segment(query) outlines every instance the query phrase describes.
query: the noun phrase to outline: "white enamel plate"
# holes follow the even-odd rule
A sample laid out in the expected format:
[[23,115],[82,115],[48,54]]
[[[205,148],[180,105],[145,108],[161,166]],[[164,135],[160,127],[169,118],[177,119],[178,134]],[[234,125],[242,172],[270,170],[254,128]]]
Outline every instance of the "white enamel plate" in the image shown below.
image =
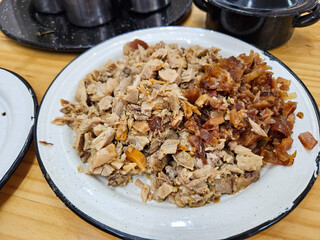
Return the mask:
[[0,68],[0,150],[0,189],[1,189],[18,166],[26,153],[31,143],[32,139],[33,128],[37,106],[37,100],[34,92],[30,85],[21,77],[14,73],[4,69]]
[[[102,43],[82,54],[67,66],[56,78],[48,90],[41,104],[36,125],[35,138],[38,161],[45,177],[54,191],[69,208],[89,223],[107,232],[123,238],[172,239],[217,239],[247,237],[257,233],[277,222],[293,210],[306,195],[312,186],[318,174],[319,160],[318,155],[319,145],[309,152],[302,146],[297,137],[302,132],[309,131],[319,141],[319,113],[316,103],[307,89],[300,79],[280,61],[268,53],[260,50],[244,42],[217,32],[202,29],[181,27],[162,27],[133,32],[119,36]],[[177,43],[181,47],[186,47],[197,44],[207,48],[214,46],[223,50],[219,53],[226,57],[243,53],[249,54],[250,50],[258,52],[273,69],[275,77],[281,76],[292,81],[290,92],[296,92],[298,105],[296,112],[304,112],[304,119],[297,118],[293,135],[294,143],[291,151],[298,150],[294,165],[290,167],[276,166],[267,166],[262,169],[260,180],[235,195],[222,197],[219,203],[212,203],[199,208],[180,208],[167,202],[159,203],[154,201],[144,204],[140,197],[140,190],[133,184],[123,187],[114,188],[108,187],[106,179],[92,176],[77,172],[77,167],[81,162],[76,152],[72,147],[74,134],[68,126],[58,126],[50,123],[55,117],[63,115],[60,111],[60,99],[64,99],[74,102],[74,96],[79,81],[88,73],[103,66],[110,59],[116,60],[122,58],[122,48],[125,43],[138,37],[150,44],[154,44],[160,41],[167,43]],[[50,146],[40,145],[38,141],[45,141],[54,144]]]

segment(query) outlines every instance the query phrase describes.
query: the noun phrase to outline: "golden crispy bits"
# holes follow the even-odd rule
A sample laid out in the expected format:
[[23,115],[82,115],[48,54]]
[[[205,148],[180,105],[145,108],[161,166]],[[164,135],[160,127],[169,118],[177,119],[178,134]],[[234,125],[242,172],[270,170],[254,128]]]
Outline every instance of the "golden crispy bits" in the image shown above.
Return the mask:
[[311,150],[316,146],[318,142],[313,136],[310,132],[306,132],[299,134],[298,139],[299,137],[299,139],[302,144],[306,149]]
[[128,148],[126,152],[125,152],[127,160],[128,160],[137,164],[138,167],[143,171],[145,171],[146,170],[147,162],[146,158],[143,153],[142,153],[138,150],[132,147],[133,146],[128,146]]

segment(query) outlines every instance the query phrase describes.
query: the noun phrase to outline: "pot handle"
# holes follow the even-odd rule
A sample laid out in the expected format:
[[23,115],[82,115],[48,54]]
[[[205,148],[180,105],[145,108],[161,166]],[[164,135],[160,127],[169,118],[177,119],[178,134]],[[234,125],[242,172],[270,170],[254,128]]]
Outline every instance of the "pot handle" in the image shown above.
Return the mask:
[[293,20],[293,27],[305,27],[313,24],[317,22],[320,18],[320,3],[318,3],[316,7],[308,14],[303,16],[299,16]]
[[204,11],[208,12],[208,5],[207,0],[193,0],[194,4],[200,9]]

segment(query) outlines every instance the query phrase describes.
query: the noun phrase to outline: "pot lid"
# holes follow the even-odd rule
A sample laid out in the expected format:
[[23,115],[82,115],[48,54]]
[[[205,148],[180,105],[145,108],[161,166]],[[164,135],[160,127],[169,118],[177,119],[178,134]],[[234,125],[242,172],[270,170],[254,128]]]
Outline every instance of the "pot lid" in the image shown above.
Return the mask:
[[204,0],[209,3],[225,9],[243,14],[249,15],[260,16],[287,16],[300,14],[311,10],[317,5],[318,1],[316,0]]

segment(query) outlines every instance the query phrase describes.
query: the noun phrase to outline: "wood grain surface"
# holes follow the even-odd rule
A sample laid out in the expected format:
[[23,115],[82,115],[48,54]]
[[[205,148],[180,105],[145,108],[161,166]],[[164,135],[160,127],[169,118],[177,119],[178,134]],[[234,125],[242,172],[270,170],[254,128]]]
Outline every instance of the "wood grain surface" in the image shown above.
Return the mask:
[[[92,226],[77,216],[62,203],[55,195],[44,178],[39,167],[35,154],[33,143],[19,167],[0,192],[0,239],[118,239]],[[79,54],[49,52],[27,47],[12,40],[0,33],[0,67],[8,69],[17,73],[27,80],[35,90],[39,103],[44,95],[47,88],[58,73],[73,59]],[[319,106],[320,103],[320,21],[318,23],[308,27],[295,30],[293,37],[288,43],[270,52],[285,63],[300,77],[310,90]],[[320,239],[320,180],[318,179],[309,193],[299,206],[281,221],[250,239]],[[205,13],[193,6],[192,13],[182,25],[205,28]]]

